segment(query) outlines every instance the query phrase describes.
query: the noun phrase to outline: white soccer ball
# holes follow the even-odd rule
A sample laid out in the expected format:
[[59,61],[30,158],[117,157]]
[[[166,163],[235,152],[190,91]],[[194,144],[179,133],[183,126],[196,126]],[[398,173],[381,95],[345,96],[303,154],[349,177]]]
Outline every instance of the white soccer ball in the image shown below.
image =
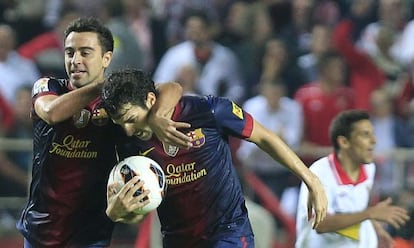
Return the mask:
[[117,164],[112,170],[109,177],[108,181],[108,185],[116,183],[120,186],[118,190],[126,183],[135,176],[139,176],[141,180],[145,181],[142,190],[139,190],[134,194],[139,195],[143,190],[151,190],[148,196],[150,201],[148,204],[141,208],[136,209],[134,212],[141,215],[146,214],[156,209],[160,204],[162,200],[166,190],[166,182],[165,175],[160,165],[155,161],[147,157],[141,156],[132,156],[126,158]]

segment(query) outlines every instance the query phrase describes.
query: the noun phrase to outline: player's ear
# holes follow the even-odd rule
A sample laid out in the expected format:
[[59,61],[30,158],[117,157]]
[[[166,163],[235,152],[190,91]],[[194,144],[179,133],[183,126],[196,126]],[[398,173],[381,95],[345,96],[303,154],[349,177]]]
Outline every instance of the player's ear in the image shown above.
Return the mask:
[[147,95],[146,104],[148,109],[149,109],[155,104],[156,100],[156,96],[154,92],[149,92]]
[[113,53],[110,51],[108,51],[104,53],[103,58],[103,67],[106,68],[108,67],[112,59],[112,57]]
[[343,149],[341,148],[345,148],[349,147],[349,140],[344,136],[339,136],[337,137],[337,141],[338,143],[340,148]]

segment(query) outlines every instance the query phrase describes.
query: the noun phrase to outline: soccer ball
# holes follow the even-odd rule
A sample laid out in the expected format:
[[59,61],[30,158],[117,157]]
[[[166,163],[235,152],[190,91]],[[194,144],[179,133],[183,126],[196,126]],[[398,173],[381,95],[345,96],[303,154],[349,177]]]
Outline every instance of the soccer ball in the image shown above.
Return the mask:
[[139,176],[144,182],[143,188],[139,189],[134,195],[138,195],[145,190],[150,190],[149,196],[150,202],[146,205],[133,211],[137,214],[144,215],[156,209],[160,205],[166,190],[166,181],[164,172],[159,164],[150,158],[142,156],[132,156],[126,158],[117,164],[111,171],[108,181],[108,185],[113,184],[118,182],[119,187],[118,190],[125,184],[135,176]]

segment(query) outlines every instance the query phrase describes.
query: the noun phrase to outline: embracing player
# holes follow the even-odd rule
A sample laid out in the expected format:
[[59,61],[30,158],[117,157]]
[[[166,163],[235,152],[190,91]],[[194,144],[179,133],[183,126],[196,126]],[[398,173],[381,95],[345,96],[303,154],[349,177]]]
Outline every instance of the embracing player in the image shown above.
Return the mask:
[[[162,228],[164,247],[221,247],[254,247],[254,240],[242,191],[232,160],[228,138],[233,136],[253,142],[275,159],[277,159],[305,182],[311,193],[309,208],[314,207],[315,212],[314,227],[318,225],[325,216],[327,203],[324,191],[318,179],[277,135],[262,126],[233,102],[227,99],[210,96],[203,97],[195,96],[184,96],[169,114],[173,120],[190,123],[192,127],[184,130],[192,139],[192,148],[183,149],[158,140],[152,133],[147,121],[148,114],[157,100],[157,92],[152,81],[144,72],[137,70],[124,70],[111,74],[105,82],[102,96],[103,104],[111,118],[124,129],[128,136],[134,136],[135,144],[131,145],[129,155],[145,154],[159,163],[165,172],[168,185],[166,196],[158,209],[158,213]],[[139,207],[145,195],[132,196],[144,182],[138,182],[139,177],[135,177],[118,192],[109,194],[107,214],[113,220],[128,220],[124,216],[131,214],[131,206]]]

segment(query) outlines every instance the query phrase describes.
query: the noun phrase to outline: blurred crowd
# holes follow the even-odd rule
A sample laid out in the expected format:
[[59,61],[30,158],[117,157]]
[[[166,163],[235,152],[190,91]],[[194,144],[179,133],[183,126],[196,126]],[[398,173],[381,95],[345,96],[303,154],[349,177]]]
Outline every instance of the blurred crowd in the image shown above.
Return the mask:
[[[397,190],[391,179],[395,163],[391,154],[396,148],[414,148],[414,45],[414,5],[412,0],[90,0],[0,0],[0,137],[32,138],[30,118],[31,100],[31,86],[40,76],[66,77],[63,62],[63,30],[70,21],[80,16],[97,16],[111,29],[115,39],[114,57],[108,72],[125,67],[140,67],[151,73],[156,84],[174,80],[182,84],[186,94],[211,94],[230,98],[250,113],[260,122],[280,135],[300,156],[308,164],[332,151],[328,133],[330,120],[341,111],[355,108],[368,110],[371,114],[377,138],[376,154],[377,174],[376,192],[379,198],[390,195],[404,199],[401,204],[414,206],[413,186]],[[282,200],[287,212],[292,214],[298,182],[281,166],[275,166],[270,158],[249,142],[240,142],[234,147],[240,165],[254,171]],[[25,196],[31,160],[30,152],[0,150],[0,196]]]

